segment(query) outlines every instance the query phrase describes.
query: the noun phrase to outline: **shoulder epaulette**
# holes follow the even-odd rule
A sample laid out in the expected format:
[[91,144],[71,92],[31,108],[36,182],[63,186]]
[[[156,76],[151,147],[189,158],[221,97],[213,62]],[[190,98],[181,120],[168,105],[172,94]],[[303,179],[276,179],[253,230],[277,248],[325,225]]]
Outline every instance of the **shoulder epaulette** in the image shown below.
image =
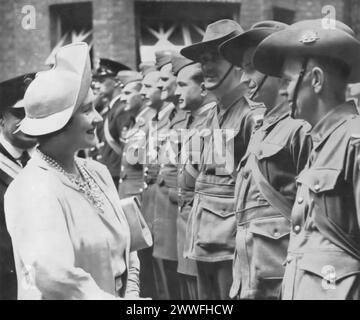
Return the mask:
[[248,104],[251,109],[265,108],[265,107],[264,103],[260,102],[256,102],[245,96],[244,97],[244,98]]

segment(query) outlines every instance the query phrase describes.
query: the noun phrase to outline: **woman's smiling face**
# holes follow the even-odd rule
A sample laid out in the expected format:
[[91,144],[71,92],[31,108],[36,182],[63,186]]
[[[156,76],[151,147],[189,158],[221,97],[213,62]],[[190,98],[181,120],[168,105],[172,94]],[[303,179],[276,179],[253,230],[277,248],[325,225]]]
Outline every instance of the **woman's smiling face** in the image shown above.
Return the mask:
[[98,139],[96,133],[96,129],[98,125],[102,122],[102,118],[99,113],[95,109],[95,108],[92,102],[79,107],[72,117],[71,122],[64,132],[61,133],[68,138],[67,140],[72,147],[72,148],[76,150],[89,148],[94,147],[98,144]]

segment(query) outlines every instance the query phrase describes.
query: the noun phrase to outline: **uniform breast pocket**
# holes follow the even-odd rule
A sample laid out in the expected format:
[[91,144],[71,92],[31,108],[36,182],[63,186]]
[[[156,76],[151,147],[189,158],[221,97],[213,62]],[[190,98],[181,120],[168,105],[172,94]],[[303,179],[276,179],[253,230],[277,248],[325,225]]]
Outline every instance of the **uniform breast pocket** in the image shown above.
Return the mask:
[[309,170],[303,171],[297,179],[297,181],[308,188],[311,192],[311,196],[315,203],[315,207],[320,209],[324,215],[328,216],[332,220],[335,222],[339,222],[343,219],[341,216],[342,212],[344,212],[341,201],[339,201],[339,187],[341,170],[332,168],[312,168]]
[[333,299],[339,300],[352,299],[358,300],[360,295],[359,283],[360,273],[360,262],[350,256],[346,253],[337,249],[331,251],[312,253],[305,253],[299,261],[298,266],[301,272],[297,272],[298,277],[297,286],[295,289],[295,299],[307,299],[311,300],[320,299],[328,300]]
[[256,220],[249,223],[248,230],[248,234],[246,238],[246,253],[248,260],[248,267],[250,271],[250,278],[255,282],[265,279],[282,278],[284,271],[283,263],[286,257],[290,230],[290,222],[282,216],[275,216]]
[[233,250],[235,246],[236,222],[234,207],[235,202],[234,198],[208,197],[201,198],[200,211],[201,209],[197,237],[197,244],[204,249],[209,251],[228,250]]
[[261,160],[265,158],[269,158],[280,153],[283,149],[284,147],[283,145],[268,143],[264,143],[264,142],[260,144],[259,143],[258,148],[257,148],[253,151],[255,155],[258,160]]

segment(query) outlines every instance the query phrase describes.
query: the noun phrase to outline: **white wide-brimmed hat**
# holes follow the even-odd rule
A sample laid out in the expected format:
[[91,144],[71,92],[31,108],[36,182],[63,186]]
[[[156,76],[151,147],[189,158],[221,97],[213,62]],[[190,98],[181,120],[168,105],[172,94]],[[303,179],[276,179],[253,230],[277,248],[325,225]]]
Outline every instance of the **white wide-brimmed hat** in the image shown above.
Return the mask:
[[65,126],[79,106],[83,104],[88,104],[94,100],[94,96],[90,87],[91,81],[91,72],[89,52],[89,47],[84,41],[67,45],[59,49],[55,57],[55,63],[52,69],[37,73],[35,78],[30,84],[26,91],[23,99],[17,103],[17,107],[24,107],[26,115],[20,125],[18,130],[30,135],[37,136],[47,134],[59,130]]

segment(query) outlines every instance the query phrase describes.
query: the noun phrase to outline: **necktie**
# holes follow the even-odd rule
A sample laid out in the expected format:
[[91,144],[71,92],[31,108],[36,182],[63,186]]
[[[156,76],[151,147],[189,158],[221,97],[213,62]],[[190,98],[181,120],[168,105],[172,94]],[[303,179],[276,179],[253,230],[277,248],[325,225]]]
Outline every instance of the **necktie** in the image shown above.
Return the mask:
[[25,149],[25,152],[24,150],[22,154],[17,160],[21,162],[22,167],[26,167],[25,166],[30,158],[29,154]]
[[187,128],[188,129],[189,129],[194,120],[194,118],[191,114],[188,119]]

